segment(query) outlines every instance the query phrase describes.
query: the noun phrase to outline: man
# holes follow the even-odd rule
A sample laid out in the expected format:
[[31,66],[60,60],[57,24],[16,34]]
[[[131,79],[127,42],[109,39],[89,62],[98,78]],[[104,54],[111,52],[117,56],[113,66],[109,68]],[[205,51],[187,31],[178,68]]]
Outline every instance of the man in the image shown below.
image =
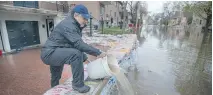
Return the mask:
[[87,57],[85,53],[95,56],[100,57],[104,57],[106,53],[101,53],[101,51],[83,42],[82,38],[81,40],[82,34],[82,29],[87,26],[85,25],[88,23],[88,19],[90,19],[90,16],[87,9],[84,5],[76,5],[78,6],[74,7],[72,11],[70,16],[69,16],[58,24],[53,30],[41,51],[41,58],[44,63],[48,65],[50,65],[51,79],[51,87],[53,87],[59,84],[59,80],[60,80],[64,64],[70,64],[72,68],[73,79],[72,84],[73,89],[76,90],[81,93],[85,93],[89,91],[90,87],[85,85],[84,82],[84,71],[83,64],[87,59]]

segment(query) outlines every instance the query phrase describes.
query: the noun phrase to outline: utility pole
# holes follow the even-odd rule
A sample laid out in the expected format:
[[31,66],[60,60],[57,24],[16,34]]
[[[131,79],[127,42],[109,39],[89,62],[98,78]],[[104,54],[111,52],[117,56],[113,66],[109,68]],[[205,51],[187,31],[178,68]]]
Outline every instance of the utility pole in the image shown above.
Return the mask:
[[136,10],[136,27],[135,25],[136,30],[136,34],[138,39],[140,38],[140,31],[139,33],[140,28],[139,30],[137,26],[139,25],[138,22],[139,24],[138,19],[138,12],[140,15],[139,9],[140,11],[140,1],[138,1],[136,7],[137,5]]
[[[90,17],[90,36],[92,36],[92,17]],[[91,16],[91,13],[90,14]]]
[[[143,23],[143,12],[140,11],[140,23],[139,21],[140,25],[139,30],[139,34],[141,34],[141,32],[143,25],[142,27]],[[141,6],[140,9],[141,11]]]
[[[138,18],[138,7],[139,9],[138,5],[139,5],[137,2],[136,9],[136,21],[135,25],[136,35],[138,31],[137,30]],[[138,2],[140,2],[139,0]]]
[[104,24],[103,17],[101,14],[101,21],[102,29],[102,33],[104,33],[103,28],[104,28]]

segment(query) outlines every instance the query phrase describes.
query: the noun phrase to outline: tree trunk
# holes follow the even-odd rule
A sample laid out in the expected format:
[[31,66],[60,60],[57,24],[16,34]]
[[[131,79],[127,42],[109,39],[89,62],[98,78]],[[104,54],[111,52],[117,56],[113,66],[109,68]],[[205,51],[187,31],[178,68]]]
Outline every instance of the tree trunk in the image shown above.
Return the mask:
[[141,26],[139,30],[139,35],[141,35],[141,31],[143,26],[142,27],[143,23],[143,17],[142,19],[143,14],[141,12],[140,15],[140,23],[139,23]]
[[207,33],[208,31],[209,26],[211,25],[212,15],[212,9],[211,11],[212,7],[212,3],[211,0],[209,4],[208,2],[208,6],[209,6],[206,13],[207,15],[205,27],[204,32]]
[[210,13],[207,17],[206,24],[205,23],[205,28],[204,32],[208,32],[208,29],[211,24],[212,15]]
[[136,16],[135,20],[136,19],[135,23],[134,27],[135,26],[137,32],[137,29],[138,17],[137,18],[138,13],[136,9],[136,15],[135,18]]
[[126,15],[125,14],[126,10],[125,9],[128,1],[125,2],[124,0],[123,3],[122,8],[123,14],[122,23],[123,21],[122,28],[122,32],[124,32],[126,27]]
[[[138,24],[138,13],[139,7],[137,7],[136,12],[136,24],[135,22],[136,34],[139,41],[140,36],[138,26],[137,28]],[[138,6],[138,5],[137,4],[137,6]]]

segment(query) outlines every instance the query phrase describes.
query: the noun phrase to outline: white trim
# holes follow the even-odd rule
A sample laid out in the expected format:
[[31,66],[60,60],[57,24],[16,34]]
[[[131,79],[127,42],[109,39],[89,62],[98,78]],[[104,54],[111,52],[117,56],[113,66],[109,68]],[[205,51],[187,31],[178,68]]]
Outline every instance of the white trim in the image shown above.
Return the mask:
[[10,52],[11,48],[10,49],[10,44],[7,31],[5,20],[1,20],[2,30],[2,37],[5,51],[8,52]]

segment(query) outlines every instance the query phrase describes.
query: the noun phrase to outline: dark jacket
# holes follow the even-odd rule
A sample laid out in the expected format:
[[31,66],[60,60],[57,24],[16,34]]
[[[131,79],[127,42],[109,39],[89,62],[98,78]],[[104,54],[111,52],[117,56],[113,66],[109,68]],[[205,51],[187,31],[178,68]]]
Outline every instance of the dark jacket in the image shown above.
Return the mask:
[[79,23],[74,19],[73,14],[71,15],[73,16],[69,16],[59,23],[54,29],[51,33],[43,47],[41,52],[43,56],[44,57],[49,55],[57,48],[74,48],[82,52],[84,52],[91,55],[96,56],[100,55],[101,53],[101,51],[100,50],[93,47],[89,45],[82,40],[82,29],[84,28],[81,28]]

